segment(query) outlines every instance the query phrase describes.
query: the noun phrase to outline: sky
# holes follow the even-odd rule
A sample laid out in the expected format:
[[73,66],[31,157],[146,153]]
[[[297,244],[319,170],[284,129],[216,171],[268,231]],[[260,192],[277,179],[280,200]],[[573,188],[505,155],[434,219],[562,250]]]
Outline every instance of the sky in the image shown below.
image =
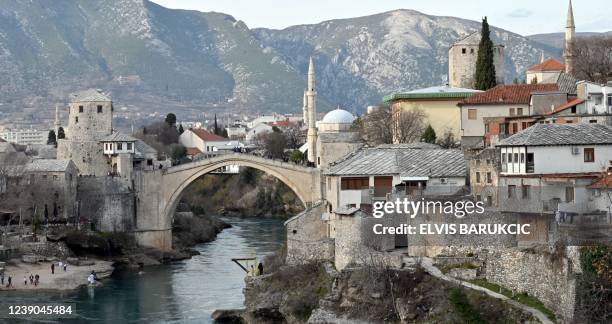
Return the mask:
[[[397,9],[413,9],[426,14],[441,16],[452,16],[479,21],[484,16],[488,16],[489,24],[524,35],[543,33],[560,32],[564,30],[566,14],[569,0],[296,0],[150,0],[165,7],[179,9],[189,9],[207,12],[212,11],[225,13],[245,22],[250,28],[261,27],[280,29],[293,25],[318,23],[326,20],[364,16]],[[573,5],[577,32],[598,32],[612,30],[612,8],[610,0],[574,0]]]

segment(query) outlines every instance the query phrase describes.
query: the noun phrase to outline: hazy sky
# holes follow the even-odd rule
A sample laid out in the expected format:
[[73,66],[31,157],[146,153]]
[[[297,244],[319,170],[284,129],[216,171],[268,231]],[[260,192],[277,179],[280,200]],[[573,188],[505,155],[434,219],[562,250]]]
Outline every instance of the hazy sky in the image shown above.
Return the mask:
[[[568,0],[297,0],[151,0],[167,8],[192,9],[202,11],[215,11],[229,14],[244,22],[250,27],[284,28],[291,25],[317,23],[325,20],[363,16],[396,9],[413,9],[430,15],[453,16],[474,20],[480,20],[482,16],[488,16],[490,24],[524,35],[563,31],[568,4]],[[612,8],[610,0],[574,0],[573,4],[577,31],[612,31]]]

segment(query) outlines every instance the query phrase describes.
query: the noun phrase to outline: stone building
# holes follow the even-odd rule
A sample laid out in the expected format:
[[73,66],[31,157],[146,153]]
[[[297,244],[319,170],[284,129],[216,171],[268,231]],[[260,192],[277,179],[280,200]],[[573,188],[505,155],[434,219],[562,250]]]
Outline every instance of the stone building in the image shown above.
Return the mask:
[[68,127],[66,129],[66,138],[58,141],[58,151],[57,155],[58,159],[70,159],[75,163],[81,175],[105,176],[112,170],[108,160],[104,156],[103,146],[100,141],[104,138],[112,134],[113,103],[108,97],[99,90],[90,89],[70,95]]
[[530,84],[539,83],[556,83],[560,76],[565,70],[565,66],[560,62],[552,58],[544,60],[543,58],[539,64],[529,67],[526,73],[526,83]]
[[317,126],[318,130],[316,140],[317,155],[316,166],[320,168],[325,168],[330,164],[357,150],[363,145],[357,132],[351,130],[352,123],[356,119],[352,114],[345,110],[338,108],[327,113],[321,121],[317,122]]
[[[467,88],[474,89],[476,64],[479,44],[481,39],[481,32],[479,31],[471,34],[452,45],[449,50],[449,69],[448,74],[449,82],[449,86],[455,88]],[[495,44],[493,48],[495,72],[497,84],[504,84],[504,45]]]
[[[404,93],[392,94],[384,97],[383,101],[389,104],[393,113],[393,118],[396,125],[394,130],[402,126],[398,124],[401,112],[419,109],[425,113],[427,118],[427,123],[431,125],[439,138],[444,134],[450,132],[454,135],[455,139],[459,139],[461,135],[460,131],[461,127],[460,110],[457,106],[460,101],[482,91],[476,90],[450,87],[447,85],[414,90]],[[398,142],[396,133],[393,141]]]
[[499,159],[499,154],[495,148],[487,148],[474,156],[469,160],[470,186],[472,195],[476,201],[483,201],[487,207],[498,207],[499,203],[498,198],[498,187],[499,183],[498,179],[500,166]]

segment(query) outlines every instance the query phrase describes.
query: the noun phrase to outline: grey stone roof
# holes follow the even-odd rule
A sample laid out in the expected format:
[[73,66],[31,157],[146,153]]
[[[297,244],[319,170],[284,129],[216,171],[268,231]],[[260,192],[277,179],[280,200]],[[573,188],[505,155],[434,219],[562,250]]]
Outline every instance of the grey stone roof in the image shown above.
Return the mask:
[[[479,45],[481,38],[481,34],[480,30],[470,34],[454,43],[453,45]],[[491,38],[494,43],[494,46],[500,46],[499,41],[494,33],[491,33]]]
[[99,90],[93,89],[86,90],[70,94],[70,102],[108,102],[112,100]]
[[139,139],[137,139],[135,143],[135,147],[136,151],[142,154],[157,154],[157,150],[147,144],[143,141]]
[[466,161],[463,154],[460,150],[431,149],[423,148],[408,148],[385,146],[386,147],[366,148],[362,149],[351,154],[330,166],[325,175],[391,175],[433,177],[451,177],[456,176],[461,177],[466,176]]
[[442,149],[440,146],[435,144],[423,142],[414,142],[414,143],[392,144],[382,144],[378,146],[376,147],[378,148],[389,149]]
[[116,132],[105,137],[100,140],[102,142],[135,142],[138,140],[137,139],[129,135],[124,134],[117,132]]
[[496,146],[546,146],[569,145],[584,145],[607,144],[612,144],[612,127],[601,124],[578,123],[576,124],[536,124],[499,142]]
[[68,168],[72,160],[66,160],[44,159],[37,159],[26,165],[25,172],[65,172]]
[[560,91],[565,93],[572,94],[576,94],[577,92],[577,85],[578,79],[570,75],[563,72],[559,76],[556,83],[558,84],[559,88]]

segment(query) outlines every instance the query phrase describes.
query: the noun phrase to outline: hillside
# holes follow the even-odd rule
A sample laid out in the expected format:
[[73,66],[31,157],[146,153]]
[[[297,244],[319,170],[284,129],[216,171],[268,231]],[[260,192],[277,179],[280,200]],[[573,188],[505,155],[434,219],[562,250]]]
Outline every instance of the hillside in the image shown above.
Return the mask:
[[[459,18],[432,16],[410,10],[400,10],[364,17],[328,21],[312,25],[293,26],[283,30],[250,29],[242,22],[226,14],[167,9],[145,0],[56,0],[52,2],[21,0],[0,0],[0,108],[0,121],[24,125],[46,123],[50,125],[56,102],[64,102],[68,93],[87,87],[101,88],[112,92],[113,99],[121,108],[123,124],[148,118],[152,112],[176,112],[180,118],[201,118],[201,112],[219,111],[234,112],[300,112],[308,58],[311,54],[316,60],[320,112],[339,105],[359,114],[366,106],[378,103],[382,96],[391,92],[446,83],[448,47],[455,41],[480,28],[480,23]],[[494,38],[506,46],[506,77],[508,82],[538,60],[543,49],[548,55],[558,57],[558,50],[505,30],[493,28]]]

